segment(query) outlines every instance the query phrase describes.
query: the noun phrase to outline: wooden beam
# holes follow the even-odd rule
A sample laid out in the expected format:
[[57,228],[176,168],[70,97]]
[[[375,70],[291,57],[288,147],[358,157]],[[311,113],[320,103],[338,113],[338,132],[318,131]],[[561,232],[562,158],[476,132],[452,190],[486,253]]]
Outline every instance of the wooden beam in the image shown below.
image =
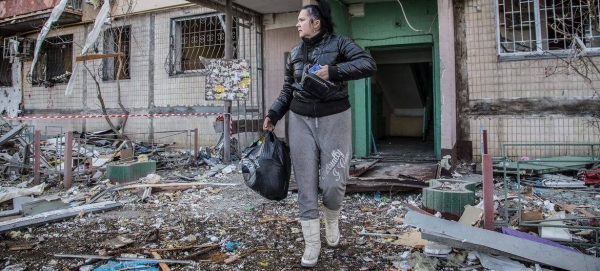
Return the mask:
[[79,56],[76,57],[76,61],[82,61],[91,60],[108,58],[115,57],[125,57],[125,54],[122,52],[118,53],[114,53],[100,54],[95,54]]
[[364,162],[365,163],[356,164],[354,169],[351,168],[349,171],[350,176],[353,177],[357,177],[361,175],[365,172],[373,167],[376,163],[380,161],[378,158],[377,160]]
[[[426,231],[443,235],[479,246],[481,252],[499,251],[535,262],[551,266],[569,270],[577,270],[600,271],[600,259],[580,253],[571,251],[524,239],[462,224],[426,215],[411,211],[406,214],[404,223],[411,226],[418,227]],[[489,251],[484,250],[489,247]]]
[[184,264],[194,264],[194,261],[181,260],[165,259],[149,259],[139,258],[117,257],[108,256],[88,255],[63,254],[54,254],[55,257],[64,258],[69,258],[92,259],[106,260],[123,261],[145,261],[149,263],[163,263]]
[[[161,263],[163,262],[159,263],[159,268],[160,266],[161,271],[171,271],[171,270],[167,265],[166,263]],[[160,255],[156,252],[155,251],[151,251],[151,253],[154,259],[162,259]]]
[[151,184],[144,184],[130,185],[122,187],[115,189],[116,190],[122,190],[136,188],[145,188],[150,187],[154,188],[175,187],[181,187],[200,186],[204,185],[213,186],[237,186],[240,184],[219,184],[211,183],[197,182],[193,182],[191,183],[173,183]]

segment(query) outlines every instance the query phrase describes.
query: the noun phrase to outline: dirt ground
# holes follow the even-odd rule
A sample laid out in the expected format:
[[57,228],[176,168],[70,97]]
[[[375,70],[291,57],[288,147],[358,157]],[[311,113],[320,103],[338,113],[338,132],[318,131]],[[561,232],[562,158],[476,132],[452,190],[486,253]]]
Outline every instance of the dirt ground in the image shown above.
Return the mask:
[[[12,232],[0,236],[0,269],[9,266],[20,268],[15,270],[77,270],[99,266],[107,260],[94,261],[82,259],[60,258],[54,254],[99,255],[121,256],[125,253],[150,256],[150,249],[172,248],[208,244],[219,244],[213,249],[195,256],[203,248],[195,248],[187,250],[160,251],[162,259],[193,260],[195,264],[167,264],[173,270],[305,270],[299,265],[304,246],[298,215],[297,194],[291,192],[285,200],[278,202],[266,200],[245,186],[240,172],[234,172],[221,177],[209,178],[206,182],[240,184],[236,186],[212,186],[196,187],[185,190],[154,192],[150,198],[140,201],[140,191],[126,190],[121,193],[108,194],[105,200],[127,201],[123,207],[102,213],[89,214],[76,218]],[[328,248],[324,239],[324,225],[322,225],[322,237],[323,245],[318,265],[312,270],[390,270],[393,265],[389,259],[416,249],[392,244],[392,239],[362,236],[357,233],[363,231],[375,233],[396,233],[409,230],[400,220],[407,211],[400,204],[415,201],[420,195],[418,191],[410,193],[379,194],[376,198],[374,193],[356,193],[347,195],[341,217],[341,230],[342,240],[338,248]],[[56,186],[48,190],[44,194],[58,194],[64,198],[74,194],[87,193],[95,186],[78,183],[68,196],[64,190]],[[131,243],[119,249],[107,245],[105,241],[125,236]],[[236,254],[242,254],[253,249],[257,251],[228,265],[222,263],[224,259]],[[11,251],[7,248],[25,244],[36,245],[32,250]],[[227,250],[227,243],[240,245],[236,249]],[[4,204],[1,210],[12,209],[10,205]],[[276,220],[267,222],[260,220],[270,218]]]

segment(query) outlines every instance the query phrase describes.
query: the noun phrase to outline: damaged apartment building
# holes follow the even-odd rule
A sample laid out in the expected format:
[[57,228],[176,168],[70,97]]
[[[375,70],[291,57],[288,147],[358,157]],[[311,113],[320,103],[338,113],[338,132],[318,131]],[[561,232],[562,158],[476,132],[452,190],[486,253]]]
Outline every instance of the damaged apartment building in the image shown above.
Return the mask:
[[[599,38],[598,5],[593,0],[433,0],[423,1],[344,0],[330,1],[337,32],[348,36],[372,54],[379,67],[374,77],[349,83],[353,116],[353,149],[355,157],[368,157],[379,154],[397,159],[412,155],[412,150],[389,149],[390,144],[416,147],[424,159],[437,160],[446,157],[480,161],[482,150],[482,130],[487,130],[486,149],[495,156],[536,158],[569,155],[589,155],[588,151],[574,147],[522,147],[508,154],[505,143],[586,143],[599,141],[598,112]],[[14,121],[25,121],[49,135],[71,131],[100,131],[108,129],[107,120],[93,116],[130,114],[124,132],[139,140],[154,140],[161,132],[198,130],[199,146],[212,146],[224,130],[216,119],[230,109],[240,149],[252,142],[258,135],[266,111],[281,90],[285,55],[299,41],[296,30],[297,11],[310,1],[291,0],[265,1],[234,1],[232,30],[234,51],[233,58],[247,60],[250,67],[251,90],[246,100],[233,102],[228,108],[223,101],[207,99],[205,59],[224,58],[224,1],[203,0],[185,1],[113,1],[96,39],[86,46],[86,41],[95,28],[104,1],[2,1],[0,8],[0,31],[3,55],[0,73],[2,115]],[[67,3],[40,45],[38,39],[43,25],[48,21],[54,8],[63,2]],[[189,131],[165,139],[182,145],[192,140]],[[277,126],[277,134],[283,137],[287,127],[284,120]],[[110,118],[117,127],[125,121],[122,117]],[[35,48],[40,48],[33,68]]]
[[[225,49],[225,17],[223,12],[185,1],[109,1],[57,0],[53,1],[3,1],[0,23],[0,33],[3,41],[1,110],[6,119],[27,122],[48,135],[56,135],[67,131],[90,132],[110,129],[106,119],[96,117],[110,114],[113,125],[118,128],[124,125],[122,132],[135,140],[145,141],[174,142],[182,146],[191,141],[189,132],[198,129],[198,145],[212,146],[220,138],[212,123],[224,112],[223,101],[205,99],[205,59],[223,58]],[[262,75],[260,15],[237,7],[232,28],[234,58],[245,59],[251,68],[251,90],[246,100],[233,102],[230,113],[237,119],[248,119],[247,124],[256,123],[260,113]],[[55,20],[45,35],[41,37],[45,23]],[[250,141],[249,136],[241,135],[240,139]],[[94,33],[98,38],[87,41]],[[108,7],[106,14],[102,14],[104,6]],[[68,119],[57,120],[61,116]],[[52,17],[58,11],[60,15]]]

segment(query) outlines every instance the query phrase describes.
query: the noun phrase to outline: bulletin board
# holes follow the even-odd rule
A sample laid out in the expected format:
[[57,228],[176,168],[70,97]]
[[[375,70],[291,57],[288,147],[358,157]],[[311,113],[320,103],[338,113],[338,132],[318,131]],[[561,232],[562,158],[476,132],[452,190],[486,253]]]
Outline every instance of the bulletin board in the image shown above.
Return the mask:
[[248,61],[243,59],[226,60],[220,59],[210,59],[205,62],[207,71],[205,87],[206,85],[205,100],[240,100],[244,101],[248,99],[251,83],[249,67]]

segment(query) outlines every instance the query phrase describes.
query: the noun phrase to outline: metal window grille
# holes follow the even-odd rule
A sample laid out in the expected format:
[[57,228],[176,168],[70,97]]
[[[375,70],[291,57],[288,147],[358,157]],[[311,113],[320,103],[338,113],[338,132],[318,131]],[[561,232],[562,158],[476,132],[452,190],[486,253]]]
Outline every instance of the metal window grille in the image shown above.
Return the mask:
[[[168,74],[195,73],[205,72],[204,59],[219,58],[223,58],[225,49],[225,32],[223,27],[225,20],[224,14],[215,14],[211,15],[202,15],[189,18],[174,19],[172,23]],[[237,58],[238,24],[237,19],[234,17],[232,29],[233,52],[233,59]]]
[[[0,59],[0,86],[12,86],[13,82],[12,81],[12,66],[11,59],[7,57],[3,57],[1,58]],[[0,47],[0,50],[4,50],[4,47]]]
[[524,54],[547,52],[555,52],[559,53],[577,47],[584,50],[589,49],[600,49],[600,28],[598,20],[599,11],[597,0],[497,0],[497,18],[499,49],[500,54]]
[[[103,60],[102,78],[104,80],[129,79],[130,77],[130,61],[131,39],[131,26],[126,26],[124,27],[120,27],[108,29],[104,33],[104,53],[123,53],[123,55],[121,56],[109,58]],[[119,65],[121,65],[120,72],[119,69]]]
[[67,3],[66,7],[77,11],[82,11],[82,0],[69,0]]
[[38,85],[51,86],[60,83],[67,83],[71,75],[73,63],[73,35],[62,36],[49,38],[44,41],[40,51],[32,79],[32,85]]

